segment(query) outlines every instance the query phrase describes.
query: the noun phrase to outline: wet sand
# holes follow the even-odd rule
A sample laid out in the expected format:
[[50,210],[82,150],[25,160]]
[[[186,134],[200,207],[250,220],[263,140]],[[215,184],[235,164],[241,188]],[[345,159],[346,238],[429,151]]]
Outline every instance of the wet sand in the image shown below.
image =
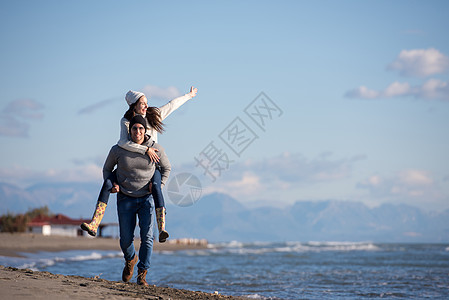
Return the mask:
[[[133,299],[137,298],[150,299],[178,299],[182,300],[191,299],[247,299],[242,298],[184,290],[156,286],[142,287],[133,282],[128,283],[106,280],[99,278],[88,278],[77,276],[69,276],[54,274],[47,272],[40,272],[27,269],[19,269],[6,266],[0,266],[0,299]],[[120,251],[118,239],[75,237],[45,236],[33,234],[18,234],[0,233],[0,256],[20,256],[20,252],[55,251],[78,250],[88,250],[92,249],[103,250],[115,250]],[[171,251],[191,249],[204,249],[208,245],[186,244],[155,243],[153,251]],[[139,240],[134,244],[138,246]]]
[[134,299],[138,298],[149,299],[162,299],[166,300],[170,299],[191,300],[220,299],[246,299],[242,298],[184,290],[154,286],[144,287],[140,286],[135,283],[129,283],[110,281],[98,278],[86,278],[78,276],[69,276],[53,274],[48,272],[38,272],[27,269],[19,269],[8,267],[0,266],[0,299],[98,299]]
[[[47,251],[51,252],[56,251],[79,250],[112,250],[121,251],[119,245],[119,239],[105,238],[75,237],[53,236],[45,236],[37,234],[20,234],[0,233],[0,256],[12,256],[21,257],[20,252],[32,252]],[[204,249],[208,247],[204,244],[187,243],[179,244],[167,242],[162,244],[155,241],[154,246],[154,251],[171,251],[197,249]],[[137,250],[139,247],[140,241],[136,239],[135,244]]]

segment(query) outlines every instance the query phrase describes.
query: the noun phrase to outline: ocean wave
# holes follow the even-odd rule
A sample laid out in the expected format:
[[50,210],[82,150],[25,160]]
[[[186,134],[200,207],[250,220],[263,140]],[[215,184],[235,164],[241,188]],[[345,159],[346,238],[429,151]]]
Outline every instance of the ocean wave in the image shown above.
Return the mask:
[[381,249],[380,247],[371,242],[337,242],[335,241],[321,242],[312,241],[304,244],[305,247],[307,247],[311,250],[326,251],[376,251]]
[[240,248],[244,247],[244,243],[243,242],[235,241],[231,241],[229,242],[218,243],[212,244],[208,244],[208,247],[212,248],[210,249],[221,248]]
[[21,265],[17,266],[17,268],[22,269],[30,269],[34,271],[40,271],[40,268],[51,266],[55,264],[56,262],[56,260],[48,259],[38,259],[40,260],[26,262]]
[[244,295],[243,297],[251,299],[260,299],[264,300],[271,299],[266,297],[265,297],[258,294],[252,294],[248,295]]
[[311,252],[334,251],[377,251],[382,249],[380,247],[371,242],[339,242],[335,241],[319,242],[315,241],[305,242],[298,242],[268,243],[264,242],[250,243],[245,243],[234,241],[225,243],[210,244],[209,250],[204,250],[201,252],[193,252],[189,255],[207,255],[206,252],[221,254],[225,253],[234,254],[251,254],[278,253],[292,253]]

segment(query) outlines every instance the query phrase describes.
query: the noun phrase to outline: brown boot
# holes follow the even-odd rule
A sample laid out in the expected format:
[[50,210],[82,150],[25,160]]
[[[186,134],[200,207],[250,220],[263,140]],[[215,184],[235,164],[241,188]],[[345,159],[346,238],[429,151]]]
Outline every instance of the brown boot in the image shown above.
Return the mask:
[[135,264],[137,263],[138,259],[137,255],[136,254],[133,259],[128,261],[129,260],[126,260],[122,275],[122,280],[125,282],[129,282],[132,277]]
[[142,269],[138,269],[137,284],[139,285],[148,286],[150,285],[146,282],[146,278],[147,270]]

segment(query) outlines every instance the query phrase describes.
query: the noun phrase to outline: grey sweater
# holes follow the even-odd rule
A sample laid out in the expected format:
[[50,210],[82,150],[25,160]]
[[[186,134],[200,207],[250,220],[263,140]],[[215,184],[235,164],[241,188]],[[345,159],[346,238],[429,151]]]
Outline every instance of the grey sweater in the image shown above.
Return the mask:
[[[105,180],[112,172],[116,165],[117,171],[117,182],[120,188],[120,192],[128,196],[135,197],[141,197],[150,194],[149,187],[149,183],[155,171],[155,165],[146,154],[142,154],[125,150],[117,145],[114,145],[111,149],[106,159],[103,169],[103,176]],[[163,147],[150,139],[141,145],[153,147],[159,150],[157,153],[160,158],[159,164],[161,168],[162,186],[164,186],[169,176],[171,170],[171,166]]]

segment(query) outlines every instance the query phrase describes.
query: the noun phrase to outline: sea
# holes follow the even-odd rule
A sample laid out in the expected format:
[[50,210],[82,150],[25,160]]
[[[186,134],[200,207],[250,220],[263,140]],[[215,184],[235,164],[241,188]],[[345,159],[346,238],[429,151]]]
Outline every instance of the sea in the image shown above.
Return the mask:
[[[209,248],[201,250],[153,252],[149,274],[146,281],[159,286],[245,297],[249,299],[363,299],[367,298],[430,299],[449,299],[449,244],[419,244],[356,242],[317,242],[243,243],[234,241],[230,242],[209,244]],[[50,272],[59,274],[101,278],[114,281],[120,281],[124,262],[122,254],[115,251],[77,251],[42,252],[30,254],[22,253],[26,258],[0,257],[0,265]]]

